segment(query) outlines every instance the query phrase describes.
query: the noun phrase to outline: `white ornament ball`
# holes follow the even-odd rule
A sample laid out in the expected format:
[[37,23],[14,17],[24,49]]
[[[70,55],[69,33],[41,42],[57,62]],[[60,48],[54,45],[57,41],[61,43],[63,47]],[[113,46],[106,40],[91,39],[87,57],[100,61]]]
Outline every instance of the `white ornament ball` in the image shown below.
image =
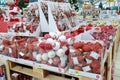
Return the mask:
[[37,54],[37,52],[35,51],[32,53],[34,58],[36,58]]
[[66,36],[63,35],[59,37],[59,40],[62,41],[66,41]]
[[55,57],[55,55],[56,55],[54,51],[49,51],[48,54],[48,58],[50,58],[50,59]]
[[62,57],[65,55],[65,51],[62,49],[60,49],[56,52],[57,56]]
[[68,44],[71,45],[74,43],[74,39],[70,38],[68,39],[67,40]]
[[39,37],[37,47],[39,47],[39,45],[42,41],[43,42]]
[[62,35],[62,33],[61,32],[57,32],[55,33],[59,36],[58,37]]
[[53,49],[56,50],[58,50],[60,47],[60,42],[55,42]]
[[52,61],[54,60],[50,59],[49,58],[48,63],[52,64],[54,62]]
[[42,59],[41,53],[40,55],[39,53],[36,57],[36,58],[37,61],[41,61]]
[[56,38],[56,34],[54,32],[50,32],[49,34],[51,37],[52,38]]
[[66,52],[68,49],[68,47],[64,46],[61,48]]
[[75,53],[77,51],[74,49],[70,49],[71,54],[72,53]]
[[54,40],[52,38],[48,38],[46,42],[47,43],[52,43],[50,44],[54,45]]
[[0,50],[1,52],[4,48],[4,45],[0,45]]
[[48,61],[48,54],[46,53],[45,52],[42,56],[42,60],[47,61]]

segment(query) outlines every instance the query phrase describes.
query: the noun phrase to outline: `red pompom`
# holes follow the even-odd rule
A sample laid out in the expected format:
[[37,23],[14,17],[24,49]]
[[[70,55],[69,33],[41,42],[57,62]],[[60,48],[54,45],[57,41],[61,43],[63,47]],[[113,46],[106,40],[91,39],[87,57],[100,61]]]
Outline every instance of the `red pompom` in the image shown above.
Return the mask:
[[74,66],[75,71],[76,70],[80,70],[79,71],[83,69],[79,66]]
[[2,41],[3,45],[10,45],[10,41],[5,39]]
[[39,45],[39,46],[41,49],[45,49],[45,42],[41,42]]
[[58,66],[59,63],[60,65],[60,58],[58,57],[54,57],[53,60],[53,65]]
[[88,45],[84,45],[82,48],[83,51],[86,52],[90,52],[91,51],[91,47]]
[[84,60],[84,56],[79,56],[77,57],[79,62],[82,62]]
[[74,43],[73,46],[75,49],[82,48],[82,47],[84,43],[82,42],[76,42],[78,43]]
[[69,32],[65,32],[64,34],[68,40],[68,38],[71,38],[71,33]]
[[100,65],[101,67],[100,62],[101,61],[93,61],[91,65],[92,69],[93,67],[93,72],[96,73],[98,73],[99,75],[100,71]]
[[44,45],[46,51],[47,50],[52,50],[53,48],[52,44],[48,43],[47,43]]
[[69,62],[70,67],[73,67],[74,65],[73,59],[70,59]]
[[61,41],[60,44],[61,42],[61,46],[67,46],[68,45],[67,41]]

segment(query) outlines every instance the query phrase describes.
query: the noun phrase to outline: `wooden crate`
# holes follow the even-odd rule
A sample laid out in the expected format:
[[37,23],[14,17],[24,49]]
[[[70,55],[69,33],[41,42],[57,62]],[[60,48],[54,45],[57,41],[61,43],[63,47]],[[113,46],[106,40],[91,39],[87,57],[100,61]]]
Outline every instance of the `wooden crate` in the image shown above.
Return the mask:
[[26,75],[34,77],[39,78],[39,79],[47,77],[49,72],[45,70],[37,68],[30,66],[27,67],[26,65],[22,65],[14,62],[9,61],[8,64],[9,62],[9,67],[11,71],[19,72]]
[[118,50],[119,46],[120,36],[120,27],[118,27],[118,29],[116,33],[115,40],[113,46],[113,60],[115,60]]
[[108,54],[107,63],[108,64],[107,67],[107,80],[111,80],[112,79],[111,75],[112,77],[112,45]]
[[96,79],[91,79],[86,77],[82,77],[78,79],[81,80],[94,80]]
[[6,69],[7,80],[11,80],[9,67],[8,62],[8,61],[2,58],[0,58],[0,62],[4,64]]
[[43,78],[47,77],[49,75],[49,71],[48,71],[38,68],[33,67],[33,75],[34,77]]
[[[75,77],[76,78],[78,78],[78,80],[95,80],[90,78],[89,78],[81,76],[70,75],[68,72],[68,71],[65,73],[57,72],[57,73],[52,71],[48,71],[40,68],[38,68],[31,66],[26,67],[22,66],[21,65],[20,63],[12,62],[13,61],[8,61],[10,70],[13,71],[17,72],[30,76],[40,79],[45,80],[51,80],[55,79],[56,80],[70,80],[70,78]],[[61,76],[57,76],[60,75],[70,76],[69,77],[69,78],[63,77]],[[57,75],[56,75],[50,73],[52,73],[59,74]],[[30,67],[32,68],[27,68]]]
[[52,75],[48,75],[47,77],[42,80],[70,80],[70,79],[63,77]]

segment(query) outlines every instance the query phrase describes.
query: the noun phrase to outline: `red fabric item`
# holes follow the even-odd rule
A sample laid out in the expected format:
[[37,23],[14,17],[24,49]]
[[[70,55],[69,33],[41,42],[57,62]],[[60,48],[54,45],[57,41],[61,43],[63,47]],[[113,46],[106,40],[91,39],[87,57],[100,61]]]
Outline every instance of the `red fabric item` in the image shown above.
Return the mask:
[[4,21],[4,18],[2,14],[0,14],[0,21]]
[[17,15],[19,13],[17,12],[10,12],[11,15]]
[[8,32],[8,26],[7,22],[0,22],[0,32],[1,32],[5,33]]
[[19,6],[18,5],[20,2],[20,0],[14,0],[16,1],[15,4],[15,5]]
[[13,19],[10,19],[10,22],[17,22],[21,21],[17,18]]
[[23,0],[27,3],[29,3],[29,0]]
[[1,66],[0,68],[0,74],[4,73],[3,72],[3,70]]

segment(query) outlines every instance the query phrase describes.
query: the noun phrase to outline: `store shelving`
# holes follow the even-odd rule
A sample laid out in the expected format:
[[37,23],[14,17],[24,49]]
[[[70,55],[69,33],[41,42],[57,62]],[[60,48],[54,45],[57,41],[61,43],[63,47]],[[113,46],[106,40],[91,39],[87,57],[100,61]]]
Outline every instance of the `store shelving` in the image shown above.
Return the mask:
[[32,69],[25,68],[20,66],[16,66],[10,69],[10,70],[21,73],[31,76],[33,76],[33,74]]
[[[52,79],[57,80],[70,80],[69,78],[60,76],[57,76],[53,74],[50,74],[51,72],[61,75],[69,76],[70,78],[74,77],[78,79],[78,80],[95,80],[98,75],[98,77],[100,76],[101,78],[98,80],[102,80],[102,76],[104,76],[105,71],[104,66],[105,66],[105,62],[107,62],[108,66],[107,64],[108,71],[107,69],[107,80],[111,80],[112,64],[114,58],[115,60],[116,53],[118,48],[118,44],[120,39],[120,27],[117,28],[119,28],[116,34],[115,39],[113,42],[115,42],[113,43],[115,44],[111,43],[110,48],[106,51],[102,61],[101,72],[100,74],[96,74],[92,73],[94,74],[90,73],[90,74],[85,72],[75,70],[77,71],[73,70],[75,71],[73,71],[74,75],[69,72],[68,67],[68,66],[64,69],[60,69],[55,67],[49,66],[35,62],[36,61],[31,61],[18,58],[14,58],[3,55],[0,54],[0,61],[1,61],[5,64],[7,73],[7,76],[8,80],[11,80],[10,73],[12,71],[17,72],[30,76],[38,78],[42,80],[54,80]],[[95,76],[94,79],[93,78],[92,76],[91,78],[91,75]],[[43,25],[45,26],[43,27],[49,27],[47,26]],[[85,73],[85,75],[80,75],[83,74],[84,74]],[[21,35],[25,36],[22,34],[21,34]],[[54,26],[53,24],[52,27]],[[17,35],[19,34],[14,34]],[[95,0],[97,1],[99,0]],[[112,58],[113,56],[113,60]]]
[[[67,80],[67,78],[62,78],[64,77],[48,74],[51,72],[53,72],[59,74],[68,76],[73,77],[75,77],[79,79],[80,80],[96,80],[94,79],[82,76],[73,75],[69,74],[69,71],[68,70],[64,72],[60,72],[53,70],[53,71],[48,69],[46,70],[43,65],[40,64],[33,61],[30,61],[22,59],[9,57],[4,55],[0,55],[0,60],[5,63],[7,68],[6,67],[7,71],[7,74],[8,80],[11,80],[10,75],[10,71],[13,71],[25,74],[31,76],[42,79],[43,80],[48,80],[49,78],[50,76],[50,78],[53,77],[60,79],[65,79]],[[112,56],[115,56],[113,55],[117,53],[113,50],[118,48],[116,45],[118,44],[114,44],[110,46],[110,49],[108,49],[105,57],[104,56],[105,60],[104,58],[104,63],[107,62],[108,64],[107,76],[107,80],[111,80],[110,74],[111,75],[112,62],[113,60],[112,61]],[[115,38],[114,43],[117,43],[119,40],[118,41],[119,37],[119,31],[118,31]],[[101,76],[102,74],[103,76],[105,69],[104,71],[104,67],[103,67]],[[25,67],[21,65],[29,66],[27,67]],[[80,74],[80,72],[76,73],[79,74]],[[114,47],[116,46],[116,48]]]
[[[91,78],[85,78],[87,77],[73,75],[69,74],[69,72],[67,71],[64,73],[57,72],[53,71],[47,71],[43,69],[39,68],[35,68],[35,67],[30,68],[24,67],[18,64],[22,64],[21,63],[13,61],[10,61],[9,58],[7,62],[9,63],[9,68],[7,69],[10,69],[12,71],[18,72],[31,76],[36,77],[41,79],[41,78],[46,80],[46,79],[50,77],[48,76],[52,77],[51,76],[57,77],[55,78],[59,78],[54,75],[50,75],[49,72],[54,72],[60,74],[66,75],[71,77],[75,77],[79,79],[79,80],[83,79],[81,80],[95,80]],[[111,61],[111,51],[110,51],[110,55],[108,56],[109,60],[106,62],[109,62]],[[110,74],[111,71],[109,70],[108,72],[109,72],[108,77],[110,78],[109,74],[110,76],[111,72]],[[111,69],[110,65],[111,67],[111,63],[109,63],[109,69],[110,69]],[[59,77],[60,79],[62,78],[60,77]],[[111,50],[113,49],[109,49]],[[26,65],[25,63],[24,65]],[[109,78],[108,80],[110,80]]]

